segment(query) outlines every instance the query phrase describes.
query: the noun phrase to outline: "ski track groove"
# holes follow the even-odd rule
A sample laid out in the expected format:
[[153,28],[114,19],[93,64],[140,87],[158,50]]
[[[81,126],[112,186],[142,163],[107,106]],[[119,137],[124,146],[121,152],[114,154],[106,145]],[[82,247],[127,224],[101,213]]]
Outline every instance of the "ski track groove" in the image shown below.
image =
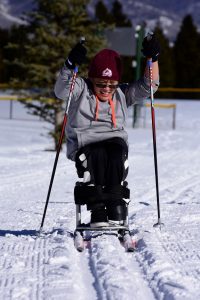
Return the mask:
[[[199,152],[195,151],[195,160],[191,166],[190,170],[187,170],[188,163],[184,163],[184,156],[188,158],[188,152],[177,148],[173,155],[173,160],[169,160],[170,151],[169,146],[170,139],[166,138],[162,153],[158,155],[158,164],[164,166],[167,162],[167,170],[161,170],[160,194],[161,202],[161,215],[166,222],[170,215],[170,228],[166,228],[161,231],[149,229],[148,225],[152,227],[152,210],[151,205],[147,206],[139,205],[144,215],[140,216],[140,210],[135,220],[135,208],[130,209],[130,226],[136,228],[136,235],[140,239],[138,243],[138,250],[134,253],[126,253],[115,236],[103,235],[92,240],[85,252],[79,253],[74,249],[72,237],[69,233],[69,229],[73,227],[72,220],[76,216],[73,209],[74,203],[70,204],[69,210],[62,222],[55,214],[63,208],[58,203],[57,208],[50,207],[48,213],[48,219],[57,220],[56,229],[63,230],[62,234],[53,229],[51,233],[46,232],[43,236],[37,237],[23,234],[16,236],[9,234],[0,236],[1,245],[0,268],[0,294],[3,300],[18,299],[43,300],[66,300],[66,294],[70,289],[70,299],[87,300],[80,294],[87,295],[89,289],[93,294],[92,300],[125,300],[129,299],[140,300],[154,299],[167,300],[188,300],[200,298],[199,278],[200,274],[200,249],[198,224],[200,217],[198,210],[194,214],[194,209],[190,210],[190,206],[198,201],[197,193],[199,193],[199,175],[198,160]],[[27,165],[27,170],[21,170],[18,156],[13,162],[16,172],[11,171],[9,158],[3,166],[3,174],[1,181],[2,200],[9,195],[14,196],[24,189],[24,200],[30,191],[39,190],[49,182],[51,169],[44,160],[42,171],[36,169],[39,160],[34,161],[34,154]],[[155,186],[151,187],[145,193],[143,184],[136,197],[140,201],[149,202],[156,206],[155,195]],[[180,204],[185,205],[191,220],[184,219]],[[64,164],[58,167],[58,172],[62,173],[68,167]],[[167,182],[164,179],[169,170],[173,171],[171,177],[167,174]],[[144,151],[140,146],[139,150],[149,155],[149,150]],[[187,220],[189,230],[182,225]],[[53,224],[48,220],[48,225],[51,229]],[[83,278],[90,276],[89,283]],[[28,220],[24,219],[24,224],[29,224]],[[176,170],[174,163],[179,161],[180,165],[176,164]],[[65,174],[60,180],[64,182]],[[80,289],[75,283],[80,284]],[[25,219],[27,214],[22,215]]]
[[[29,186],[28,187],[33,185],[32,180],[33,176],[34,178],[34,185],[36,184],[40,186],[44,185],[44,182],[46,182],[50,181],[51,172],[50,174],[49,170],[49,166],[47,166],[45,171],[45,169],[41,170],[43,171],[38,171],[37,169],[33,172],[30,173],[30,171],[24,172],[20,172],[20,174],[12,173],[14,174],[9,174],[9,177],[5,176],[4,178],[2,175],[1,180],[1,190],[7,192],[8,190],[11,191],[16,191],[16,187],[20,188],[25,186]],[[10,186],[10,182],[14,180],[16,186]],[[62,171],[61,171],[62,173],[64,172]]]
[[[174,200],[179,199],[181,195],[185,193],[185,190],[195,187],[199,185],[199,175],[195,175],[195,176],[188,175],[186,179],[185,177],[178,179],[176,179],[176,184],[173,183],[173,182],[165,184],[160,184],[159,187],[160,198],[162,199],[162,195],[164,195],[165,196],[163,197],[168,199],[169,202],[169,196],[171,201]],[[140,201],[147,201],[152,202],[152,199],[155,199],[155,187],[154,187],[149,190],[141,195],[137,195],[134,197],[140,199]]]
[[[154,299],[153,294],[143,273],[141,274],[141,270],[138,263],[135,258],[135,253],[126,253],[124,248],[120,243],[117,237],[110,233],[102,235],[96,235],[96,237],[92,238],[88,248],[86,249],[88,256],[88,265],[91,270],[94,277],[94,284],[96,291],[98,300],[112,300],[121,299],[123,300],[132,299],[132,295],[134,295],[134,299]],[[109,254],[109,261],[106,255],[111,252],[113,259],[111,259]],[[143,291],[141,291],[140,285],[142,281],[143,287]],[[128,279],[124,283],[124,277]],[[120,258],[116,259],[116,256]]]
[[[144,239],[141,240],[139,250],[136,254],[136,257],[148,279],[156,298],[161,299],[174,299],[178,300],[187,299],[187,300],[196,299],[197,293],[200,298],[200,286],[199,282],[200,266],[200,257],[199,253],[200,245],[198,236],[199,234],[199,227],[198,223],[200,219],[200,215],[198,211],[194,214],[194,209],[190,206],[198,203],[197,194],[193,192],[199,189],[199,180],[196,175],[190,176],[185,180],[180,180],[174,184],[166,185],[162,191],[166,198],[168,198],[168,202],[163,202],[161,208],[161,215],[162,221],[166,219],[168,221],[170,214],[170,232],[166,226],[161,230],[145,231],[143,233]],[[186,217],[182,212],[180,204],[185,205],[190,204],[187,207]],[[136,221],[141,231],[143,221],[142,217]],[[151,210],[145,214],[148,221],[151,217]],[[170,186],[171,201],[169,201],[169,195],[167,196],[169,189]],[[161,265],[156,267],[156,261],[162,261]],[[188,229],[181,224],[188,222]],[[165,214],[165,206],[169,206],[166,208],[167,214]],[[178,191],[173,194],[172,191]],[[190,289],[186,288],[190,285]],[[129,219],[133,222],[132,218]],[[150,237],[147,236],[151,233]],[[188,215],[190,216],[188,221]],[[153,269],[153,264],[155,269]]]
[[93,277],[93,284],[96,294],[97,299],[95,300],[101,300],[105,299],[103,295],[104,293],[102,289],[101,284],[99,280],[98,275],[97,273],[94,259],[92,257],[92,249],[91,244],[88,244],[86,251],[88,252],[87,257],[88,255],[87,262],[87,268],[90,269],[91,273]]
[[[187,299],[189,300],[194,299],[191,294],[186,288],[187,278],[187,274],[184,279],[181,269],[174,269],[174,264],[171,264],[171,257],[169,260],[168,253],[169,252],[163,245],[163,239],[158,239],[158,243],[153,242],[153,244],[150,242],[144,242],[144,240],[140,242],[140,246],[136,254],[136,258],[146,278],[149,282],[149,284],[154,294],[156,299],[176,299],[180,300]],[[156,253],[153,251],[156,245]],[[169,246],[173,247],[173,244]],[[173,288],[173,294],[172,291],[172,286]],[[180,253],[180,251],[177,252]]]
[[[17,237],[16,239],[17,244],[4,246],[4,253],[6,253],[5,260],[3,264],[3,268],[10,269],[6,283],[2,286],[3,290],[1,293],[3,295],[3,299],[7,299],[7,290],[10,291],[10,299],[22,299],[23,297],[31,299],[43,299],[41,292],[43,289],[40,285],[41,279],[43,272],[43,266],[42,261],[44,256],[40,251],[45,248],[45,240],[40,240],[36,238],[33,242],[27,237],[24,241],[24,237]],[[22,288],[22,294],[16,290],[16,284],[17,283],[19,289]],[[26,272],[28,279],[24,281],[24,272]],[[25,292],[29,289],[27,287],[31,288],[29,293]],[[8,238],[8,244],[9,242],[9,236]]]
[[[180,272],[185,276],[191,276],[197,280],[194,281],[199,281],[200,266],[199,253],[195,250],[194,249],[199,249],[200,245],[195,245],[195,248],[194,248],[192,253],[191,254],[191,249],[194,245],[194,241],[192,237],[190,232],[186,230],[183,231],[185,232],[180,232],[180,237],[179,241],[173,240],[175,239],[171,237],[167,234],[166,234],[162,237],[163,247],[170,257],[171,259],[178,269],[180,269],[184,262],[186,268]],[[172,249],[176,249],[175,253],[172,253]]]
[[[118,299],[116,295],[116,290],[123,290],[127,297],[127,290],[113,282],[112,276],[105,277],[108,270],[105,269],[108,264],[112,266],[112,262],[99,259],[101,252],[110,247],[112,248],[112,242],[107,241],[107,245],[103,243],[103,235],[101,240],[92,243],[89,249],[86,249],[87,256],[81,263],[82,268],[87,270],[92,275],[94,283],[93,284],[95,290],[96,296],[98,300],[111,300]],[[48,260],[47,258],[56,256],[60,249],[59,242],[53,251],[48,249],[48,242],[49,238],[45,239],[37,238],[34,243],[34,246],[17,245],[12,249],[8,248],[8,252],[23,253],[36,253],[30,258],[32,259],[26,258],[26,265],[27,269],[33,270],[33,277],[38,277],[39,281],[32,283],[31,288],[31,293],[29,296],[30,299],[45,299],[46,295],[49,295],[48,288],[45,288],[45,282],[48,281],[48,275],[50,271],[45,269],[45,264]],[[155,273],[149,282],[149,273],[147,269],[143,264],[146,260],[148,263],[148,249],[146,253],[141,255],[136,252],[132,256],[128,263],[132,276],[137,265],[140,269],[143,280],[148,286],[155,298],[159,299],[163,292],[170,296],[169,287],[173,285],[181,290],[181,284],[180,286],[176,283],[169,283],[163,281],[162,277],[157,279]],[[180,180],[173,185],[172,183],[165,185],[160,192],[166,194],[168,190],[176,190],[180,191],[174,195],[172,200],[177,200],[188,190],[198,185],[198,180],[197,176],[191,177],[189,176],[185,179],[180,178]],[[176,264],[178,271],[180,272],[183,260],[187,259],[187,250],[184,254],[184,245],[176,244],[177,248],[177,259],[173,259],[174,250],[173,252],[174,243],[170,241],[170,237],[160,238],[158,244],[160,243],[162,247],[169,256],[171,261]],[[15,279],[15,273],[12,278],[6,279],[4,286],[12,291],[12,286],[16,286]],[[121,245],[115,245],[116,247],[115,251],[118,251],[122,256],[126,255],[130,256],[130,253],[124,253],[124,250]],[[26,178],[26,183],[30,182],[31,174],[27,177],[24,173],[22,178]],[[39,179],[33,182],[35,187],[42,182]],[[5,261],[4,268],[9,268],[10,266],[9,261]],[[194,273],[190,273],[197,279],[198,277],[198,269]],[[123,295],[120,295],[120,299],[131,299],[129,294],[129,298],[123,298]],[[188,276],[190,271],[189,270],[183,275]],[[17,278],[19,286],[23,283],[18,279]],[[128,266],[121,265],[122,270]],[[57,226],[63,228],[61,223]],[[5,299],[9,299],[6,295],[5,293]],[[18,182],[20,182],[21,178],[19,178]],[[151,284],[151,280],[155,283]],[[184,296],[184,292],[180,295]],[[140,299],[139,295],[136,299]],[[123,255],[121,252],[123,249]],[[62,293],[60,295],[62,299]],[[114,265],[116,269],[115,262]]]

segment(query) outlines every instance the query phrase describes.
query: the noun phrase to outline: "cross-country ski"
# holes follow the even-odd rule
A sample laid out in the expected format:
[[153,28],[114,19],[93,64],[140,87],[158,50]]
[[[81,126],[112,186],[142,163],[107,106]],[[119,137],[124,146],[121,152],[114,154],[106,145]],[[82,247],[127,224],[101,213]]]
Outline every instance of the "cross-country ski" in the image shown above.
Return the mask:
[[124,229],[115,229],[114,227],[110,226],[110,228],[102,229],[104,228],[94,231],[94,229],[88,227],[87,232],[90,234],[86,234],[84,230],[76,230],[74,233],[74,244],[76,249],[81,252],[85,250],[85,248],[87,248],[88,241],[90,241],[95,238],[93,237],[104,235],[102,234],[112,235],[116,236],[116,237],[124,248],[125,248],[126,252],[132,252],[136,251],[137,247],[137,240],[133,237],[132,237],[130,232]]

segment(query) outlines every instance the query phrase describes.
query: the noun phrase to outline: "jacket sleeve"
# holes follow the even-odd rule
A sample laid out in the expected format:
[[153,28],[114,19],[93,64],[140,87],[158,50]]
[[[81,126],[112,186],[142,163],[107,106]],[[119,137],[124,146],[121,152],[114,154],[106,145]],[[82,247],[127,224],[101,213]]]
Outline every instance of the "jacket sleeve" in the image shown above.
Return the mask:
[[[142,101],[150,97],[150,80],[144,76],[142,78],[131,84],[128,84],[124,91],[126,98],[127,106],[130,106],[137,103],[137,102]],[[157,90],[159,85],[159,79],[155,81],[153,81],[153,90],[154,94]]]
[[[64,66],[60,71],[55,84],[54,89],[55,96],[60,99],[66,101],[68,101],[71,84],[72,83],[73,71],[72,71],[68,69]],[[73,91],[73,98],[74,100],[78,99],[80,95],[83,88],[84,82],[84,81],[82,78],[76,77],[76,79]]]

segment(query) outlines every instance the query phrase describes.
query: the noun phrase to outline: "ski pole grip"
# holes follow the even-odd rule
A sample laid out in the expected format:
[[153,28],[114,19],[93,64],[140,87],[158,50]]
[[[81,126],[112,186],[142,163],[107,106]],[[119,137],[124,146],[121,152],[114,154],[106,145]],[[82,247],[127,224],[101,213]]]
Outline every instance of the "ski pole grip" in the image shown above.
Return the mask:
[[[154,33],[152,32],[148,32],[147,37],[147,41],[150,41],[151,40]],[[147,59],[147,63],[148,67],[152,67],[152,58],[151,57]]]
[[[79,42],[82,46],[85,42],[85,38],[86,37],[82,36],[79,41]],[[78,67],[80,66],[76,65],[75,64],[74,73],[78,73]]]
[[150,41],[151,40],[154,33],[152,32],[148,32],[147,36],[147,40]]
[[83,36],[81,37],[79,42],[83,45],[85,42],[85,37]]

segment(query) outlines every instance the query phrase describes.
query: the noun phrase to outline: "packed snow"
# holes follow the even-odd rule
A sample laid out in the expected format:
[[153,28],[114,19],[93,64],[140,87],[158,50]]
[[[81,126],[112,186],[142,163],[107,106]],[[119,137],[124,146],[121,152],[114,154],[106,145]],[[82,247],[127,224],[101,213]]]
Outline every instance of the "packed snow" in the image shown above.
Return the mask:
[[[0,126],[0,219],[1,223],[0,234],[0,300],[14,299],[91,300],[141,300],[162,299],[167,300],[200,299],[200,179],[200,101],[165,101],[177,104],[176,130],[172,129],[167,119],[171,116],[169,110],[155,109],[157,129],[157,141],[161,220],[165,224],[160,227],[152,227],[157,221],[157,212],[152,137],[150,122],[151,114],[147,112],[146,117],[149,122],[146,127],[131,128],[131,118],[128,125],[129,141],[129,163],[130,167],[128,181],[131,192],[131,202],[129,206],[130,233],[137,242],[137,250],[133,253],[127,253],[114,234],[110,232],[93,234],[84,252],[80,253],[75,249],[73,242],[73,234],[75,227],[75,207],[73,199],[73,190],[77,177],[74,163],[66,159],[66,150],[64,146],[61,152],[42,234],[38,235],[55,156],[55,152],[47,151],[52,148],[52,143],[48,136],[50,125],[38,120],[2,119],[3,102],[0,102],[1,111]],[[89,214],[83,207],[82,218],[84,222],[89,222]]]

